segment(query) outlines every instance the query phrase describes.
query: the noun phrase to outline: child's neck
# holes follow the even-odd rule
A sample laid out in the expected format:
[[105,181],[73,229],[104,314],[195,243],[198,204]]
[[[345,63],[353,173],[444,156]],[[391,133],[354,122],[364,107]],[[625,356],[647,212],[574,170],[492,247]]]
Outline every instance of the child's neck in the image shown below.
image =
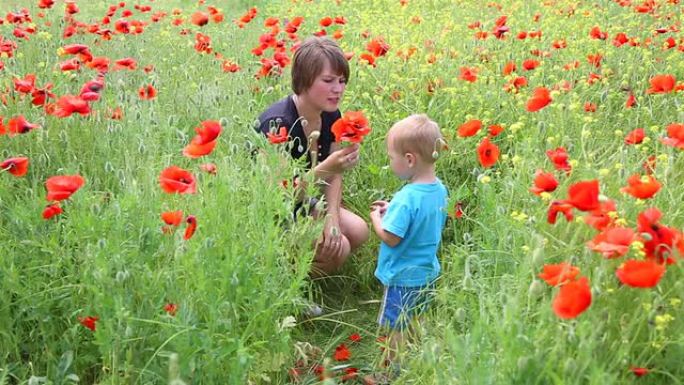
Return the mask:
[[409,180],[410,183],[423,184],[427,184],[434,183],[436,179],[435,170],[435,165],[433,164],[425,165],[416,165],[417,169],[415,173]]

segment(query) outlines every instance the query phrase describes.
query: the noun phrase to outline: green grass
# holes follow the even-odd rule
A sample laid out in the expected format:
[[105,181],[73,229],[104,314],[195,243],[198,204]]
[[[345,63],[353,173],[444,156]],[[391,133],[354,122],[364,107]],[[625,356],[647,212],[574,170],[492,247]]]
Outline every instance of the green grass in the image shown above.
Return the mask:
[[[8,104],[0,106],[4,121],[19,114],[43,127],[16,137],[0,136],[0,160],[21,155],[30,157],[29,173],[23,178],[0,174],[0,384],[68,384],[78,377],[81,384],[246,384],[291,382],[287,371],[316,346],[310,365],[322,364],[336,375],[348,364],[367,374],[377,369],[381,356],[376,319],[382,289],[373,275],[379,241],[374,237],[351,258],[338,276],[312,281],[306,278],[314,240],[323,225],[307,219],[292,223],[293,192],[279,187],[280,181],[302,171],[299,164],[282,165],[283,149],[270,144],[251,129],[256,116],[271,103],[289,93],[289,66],[282,77],[254,79],[261,63],[249,51],[258,44],[265,17],[306,17],[300,37],[316,32],[322,16],[345,16],[344,35],[339,44],[356,55],[342,110],[364,110],[374,130],[362,145],[361,164],[345,176],[344,205],[367,219],[369,202],[389,198],[402,185],[386,166],[384,135],[392,123],[414,112],[425,112],[440,124],[450,147],[438,163],[438,175],[449,188],[451,205],[462,201],[465,215],[447,222],[440,254],[443,270],[419,339],[407,347],[398,384],[682,384],[684,356],[681,261],[672,266],[654,289],[634,289],[621,285],[613,272],[626,259],[640,258],[635,249],[620,260],[605,260],[585,246],[597,232],[579,221],[546,223],[547,202],[529,192],[536,169],[553,170],[544,151],[565,145],[574,164],[571,176],[557,174],[560,184],[551,199],[564,199],[568,187],[579,180],[600,179],[601,193],[617,202],[619,217],[634,228],[637,214],[650,206],[663,211],[662,223],[682,230],[682,151],[659,143],[669,123],[684,121],[681,92],[647,96],[648,80],[657,73],[684,79],[681,51],[660,49],[666,35],[653,35],[653,30],[675,21],[640,14],[609,1],[542,4],[518,1],[501,2],[502,10],[478,1],[410,1],[404,8],[395,0],[326,2],[224,2],[225,22],[202,27],[170,25],[172,8],[181,8],[185,17],[201,7],[195,2],[158,0],[149,5],[170,15],[140,35],[116,35],[108,42],[88,33],[62,40],[62,2],[38,18],[36,4],[13,1],[0,4],[0,16],[26,5],[39,29],[25,42],[12,37],[13,25],[0,25],[0,34],[19,42],[15,57],[1,59],[0,86],[8,87]],[[108,72],[101,100],[92,104],[95,114],[58,119],[14,93],[12,79],[35,73],[38,87],[52,81],[55,95],[74,94],[97,74],[88,68],[72,75],[59,72],[58,48],[71,43],[87,43],[95,56],[137,58],[139,70]],[[591,281],[593,305],[575,320],[559,320],[550,307],[557,288],[531,288],[544,263],[571,262]],[[481,138],[457,138],[457,127],[471,118],[504,125],[506,130],[494,140],[503,154],[494,168],[482,169],[474,151]],[[62,205],[65,213],[47,222],[41,218],[47,177],[77,173],[85,177],[87,184]],[[655,176],[664,186],[654,198],[640,202],[619,191],[650,155],[658,156]],[[224,128],[214,153],[194,161],[181,155],[201,120],[220,120]],[[165,195],[158,186],[159,172],[170,164],[185,168],[197,176],[197,195]],[[543,62],[534,72],[517,71],[530,82],[517,96],[503,91],[502,65],[531,58]],[[198,218],[195,238],[184,242],[181,228],[174,235],[162,235],[160,212],[179,209]],[[563,80],[576,82],[572,91],[555,93],[551,105],[536,113],[525,112],[524,104],[536,86],[551,87]],[[215,57],[194,52],[194,32],[211,35],[213,50],[242,66],[240,73],[224,73]],[[507,40],[475,40],[467,24],[479,20],[487,31],[503,13],[512,29]],[[392,49],[372,68],[357,61],[369,38],[383,36]],[[77,19],[90,23],[101,20],[109,4],[81,3]],[[611,38],[620,31],[655,43],[646,47],[613,47]],[[651,141],[631,148],[623,145],[624,134],[637,127],[645,127]],[[458,79],[460,66],[479,67],[478,81],[471,84]],[[156,86],[159,96],[151,102],[138,99],[137,89],[147,83]],[[258,16],[242,29],[231,23],[256,4]],[[350,362],[335,362],[331,356],[342,342],[352,351]],[[326,313],[309,319],[301,315],[311,303],[321,304]],[[543,30],[542,39],[515,40],[520,30]],[[99,316],[95,333],[80,325],[77,317]],[[598,52],[605,56],[600,69],[590,68],[585,56]],[[610,34],[606,41],[589,39],[589,30],[597,25]],[[648,376],[639,379],[628,370],[632,365],[651,368]],[[628,86],[638,98],[637,107],[624,109]],[[659,13],[681,12],[681,5],[661,3]],[[201,172],[200,163],[215,162],[218,175]],[[123,120],[109,120],[108,110],[122,106]],[[415,46],[416,54],[406,62],[396,54]],[[587,100],[598,104],[597,113],[585,113],[582,107]],[[179,305],[175,317],[163,312],[167,302]],[[591,86],[586,81],[589,71],[605,77]],[[581,64],[578,70],[563,71],[562,66],[577,59]],[[567,49],[550,49],[556,39],[567,39]],[[550,51],[551,57],[537,58],[530,50]],[[300,383],[319,383],[316,375],[306,375]],[[347,340],[353,332],[362,335],[359,344]],[[140,69],[150,63],[156,68],[150,75]],[[426,63],[430,53],[438,58],[434,64]]]

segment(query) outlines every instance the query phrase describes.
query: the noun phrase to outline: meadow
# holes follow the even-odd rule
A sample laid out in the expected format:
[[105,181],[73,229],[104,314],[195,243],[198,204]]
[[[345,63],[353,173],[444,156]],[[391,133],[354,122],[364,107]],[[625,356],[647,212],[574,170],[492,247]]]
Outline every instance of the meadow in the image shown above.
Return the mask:
[[[289,66],[295,44],[312,34],[330,36],[350,55],[351,74],[340,110],[363,112],[373,128],[361,145],[361,163],[345,176],[344,205],[367,219],[371,201],[390,198],[403,184],[388,168],[384,134],[394,122],[416,112],[426,113],[439,124],[447,142],[437,162],[437,174],[449,190],[450,211],[439,254],[442,267],[435,298],[416,337],[403,353],[399,384],[684,384],[684,285],[680,259],[684,251],[684,156],[684,38],[681,34],[683,9],[678,0],[520,1],[423,0],[213,1],[150,0],[112,2],[9,0],[0,5],[0,384],[362,384],[364,375],[378,371],[385,332],[375,324],[382,288],[373,275],[380,241],[375,236],[351,258],[338,275],[312,280],[307,276],[321,222],[310,219],[291,221],[296,192],[288,182],[304,165],[287,161],[284,147],[254,132],[255,119],[267,106],[291,92]],[[303,316],[313,303],[324,308],[321,315]]]

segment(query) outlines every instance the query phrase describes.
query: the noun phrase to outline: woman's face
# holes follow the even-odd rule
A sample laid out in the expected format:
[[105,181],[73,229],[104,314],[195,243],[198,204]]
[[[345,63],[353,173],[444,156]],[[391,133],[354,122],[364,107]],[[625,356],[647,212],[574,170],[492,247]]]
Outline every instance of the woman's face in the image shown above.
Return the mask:
[[337,110],[344,93],[347,79],[333,71],[327,59],[321,72],[315,79],[310,88],[302,94],[314,109],[329,112],[333,112]]

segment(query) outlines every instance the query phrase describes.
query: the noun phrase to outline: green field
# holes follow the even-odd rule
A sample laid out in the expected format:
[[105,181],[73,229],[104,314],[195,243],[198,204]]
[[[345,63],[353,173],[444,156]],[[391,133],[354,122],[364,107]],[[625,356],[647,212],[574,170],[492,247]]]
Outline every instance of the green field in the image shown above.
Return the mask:
[[[271,47],[258,57],[252,51],[269,32],[287,48],[322,29],[351,54],[351,73],[341,111],[363,111],[373,129],[361,146],[361,163],[344,177],[344,206],[368,220],[370,202],[390,198],[403,184],[388,167],[384,135],[393,123],[413,113],[426,113],[439,124],[449,147],[437,161],[437,174],[449,190],[452,211],[443,234],[439,257],[443,268],[435,298],[417,335],[403,353],[399,384],[684,384],[684,277],[682,265],[684,214],[684,126],[684,36],[680,33],[684,8],[676,0],[628,1],[500,1],[441,0],[195,1],[164,0],[116,3],[108,25],[102,22],[111,4],[77,0],[78,12],[66,17],[64,0],[42,10],[38,0],[0,2],[0,124],[0,163],[16,156],[29,158],[28,173],[17,178],[9,165],[0,172],[0,384],[268,384],[363,383],[361,376],[378,371],[385,333],[375,322],[383,289],[374,276],[379,242],[375,236],[352,256],[339,275],[313,280],[307,278],[315,240],[324,223],[310,219],[291,221],[296,193],[280,183],[302,172],[303,163],[290,162],[283,146],[271,144],[253,129],[256,117],[271,104],[290,93],[290,65],[259,75],[274,55]],[[48,177],[80,174],[86,183],[60,204],[63,213],[44,220]],[[552,308],[556,297],[580,277],[588,279],[592,304],[565,319]],[[86,113],[60,117],[56,104],[64,95],[78,95],[85,83],[97,79],[102,71],[104,85]],[[211,154],[194,160],[182,155],[199,125],[213,119],[223,128]],[[173,165],[193,173],[197,191],[193,194],[166,194],[159,185],[159,173]],[[580,269],[578,275],[553,288],[538,276],[545,267],[562,261]],[[493,124],[504,130],[490,137],[501,153],[491,168],[480,164],[477,148]],[[648,288],[636,288],[633,282],[654,279],[650,270],[619,278],[629,259],[666,272]],[[551,173],[559,183],[555,190],[532,194],[536,170]],[[534,112],[527,108],[536,89],[548,88],[551,102]],[[164,233],[161,212],[183,210],[182,224]],[[390,49],[369,65],[367,44],[381,37]],[[562,147],[567,151],[569,172],[558,169],[546,152]],[[601,190],[573,198],[570,187],[594,179]],[[648,183],[648,171],[661,186],[653,196],[643,184],[626,190],[629,178]],[[11,132],[19,115],[39,127],[24,133]],[[477,119],[483,127],[472,136],[458,135],[460,126]],[[94,59],[65,52],[72,44],[86,44]],[[629,239],[605,239],[606,230],[631,228]],[[283,30],[296,15],[305,19],[294,37]],[[195,216],[198,228],[190,239],[184,239],[187,215]],[[625,144],[627,134],[643,127],[645,138],[637,144]],[[603,206],[611,199],[616,206],[582,210],[582,204],[597,197]],[[36,88],[54,93],[43,106],[34,104]],[[559,214],[555,225],[547,220],[550,208],[563,207],[573,218]],[[205,26],[191,24],[191,15],[199,10],[211,17]],[[115,60],[135,58],[136,69],[115,70]],[[663,216],[644,225],[644,211],[656,207]],[[335,351],[342,343],[351,351],[349,360],[335,360]],[[344,17],[344,24],[319,25],[323,17]],[[151,84],[157,97],[141,99],[139,90]],[[321,316],[304,317],[311,304],[322,305]],[[96,58],[111,60],[108,71],[95,67]],[[66,60],[77,60],[79,70],[62,70]],[[358,368],[358,375],[342,381],[347,368]],[[216,165],[215,175],[201,169],[207,162]],[[600,231],[584,218],[605,221]],[[253,19],[238,24],[254,5]],[[510,74],[502,73],[510,61],[517,67]],[[98,317],[92,329],[87,327],[86,317]],[[637,376],[633,368],[648,368],[647,375]],[[21,86],[34,73],[34,85]],[[270,17],[279,30],[264,25]]]

